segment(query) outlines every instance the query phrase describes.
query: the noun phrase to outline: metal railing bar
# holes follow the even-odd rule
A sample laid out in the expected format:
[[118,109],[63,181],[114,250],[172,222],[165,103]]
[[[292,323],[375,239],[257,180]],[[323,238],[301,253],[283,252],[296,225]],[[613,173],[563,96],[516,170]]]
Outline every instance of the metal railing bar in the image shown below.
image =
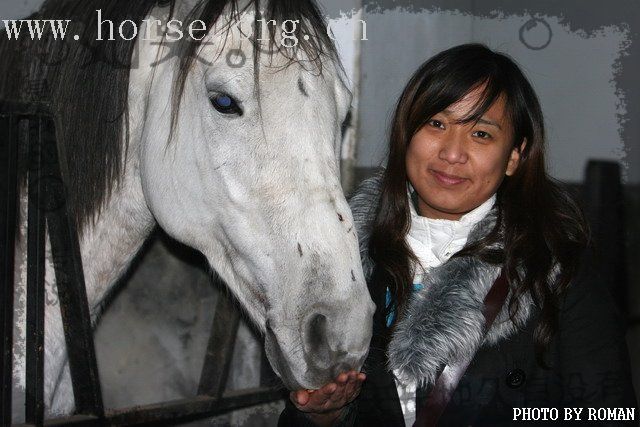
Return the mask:
[[205,395],[220,398],[223,394],[230,369],[233,353],[235,341],[239,325],[240,315],[229,296],[224,292],[220,292],[216,306],[206,353],[201,373],[198,391],[198,395]]
[[0,115],[0,175],[0,282],[0,322],[2,322],[2,363],[2,382],[0,392],[0,424],[7,425],[11,423],[12,412],[13,328],[14,278],[15,243],[17,224],[17,201],[18,197],[17,178],[18,143],[16,134],[17,122],[14,116],[7,115]]
[[[160,403],[114,410],[106,410],[104,418],[82,415],[75,415],[53,419],[45,421],[43,425],[48,427],[69,426],[86,426],[109,425],[119,426],[168,425],[180,422],[185,422],[223,414],[230,411],[250,406],[267,403],[286,398],[286,391],[262,388],[254,388],[238,391],[228,392],[220,399],[209,396],[198,396],[188,399],[183,399]],[[27,427],[33,424],[20,424],[13,427]]]
[[53,119],[47,118],[43,123],[43,150],[56,158],[46,162],[47,188],[46,186],[47,223],[62,317],[74,395],[76,412],[80,414],[102,416],[104,412],[93,338],[93,331],[91,323],[79,245],[74,218],[67,212],[63,189]]
[[[100,418],[95,416],[83,415],[72,415],[67,417],[54,419],[55,420],[45,421],[40,425],[45,426],[57,426],[68,425],[76,427],[89,427],[93,426],[100,425],[99,423],[105,421]],[[40,427],[35,424],[25,423],[20,424],[15,424],[11,427]],[[64,420],[64,423],[61,421]]]
[[43,390],[44,378],[44,300],[45,296],[44,281],[45,275],[44,262],[45,240],[45,222],[43,198],[44,194],[44,178],[42,174],[44,158],[41,143],[41,120],[36,117],[31,117],[28,123],[28,140],[29,152],[28,186],[27,271],[27,305],[26,348],[32,350],[26,352],[26,377],[25,418],[26,422],[37,425],[42,425],[44,414]]
[[108,416],[108,422],[114,425],[141,425],[158,424],[165,425],[169,422],[173,423],[194,420],[225,413],[233,410],[281,399],[287,395],[281,390],[255,388],[234,392],[225,393],[221,399],[209,396],[198,396],[194,398],[167,402],[136,408],[127,408],[110,412]]
[[2,100],[0,103],[0,114],[5,115],[10,115],[15,117],[22,116],[50,115],[50,106],[48,103],[36,102],[31,102],[27,103],[23,102],[6,100]]

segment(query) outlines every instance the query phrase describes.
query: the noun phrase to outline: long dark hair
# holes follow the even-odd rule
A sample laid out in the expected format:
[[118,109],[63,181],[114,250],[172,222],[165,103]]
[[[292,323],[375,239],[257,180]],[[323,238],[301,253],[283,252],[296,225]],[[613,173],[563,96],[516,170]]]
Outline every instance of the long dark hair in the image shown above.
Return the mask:
[[[123,38],[117,34],[110,41],[106,25],[100,42],[98,38],[97,8],[101,10],[103,21],[113,21],[116,33],[121,22],[132,20],[139,28],[154,6],[169,6],[169,19],[175,16],[177,0],[48,0],[29,19],[51,19],[70,20],[66,38],[54,37],[47,26],[41,39],[31,40],[26,34],[26,25],[19,40],[9,39],[5,29],[0,32],[0,100],[46,103],[54,115],[63,176],[67,189],[67,202],[80,231],[95,219],[122,177],[129,137],[128,108],[128,88],[131,69],[137,67],[136,38],[132,25],[123,26]],[[196,19],[204,21],[210,29],[227,7],[232,13],[228,31],[242,12],[252,7],[256,10],[264,9],[263,15],[255,15],[257,30],[247,39],[254,45],[254,66],[258,60],[260,51],[269,55],[279,52],[285,53],[292,63],[320,65],[320,58],[329,57],[339,64],[335,46],[329,34],[322,14],[313,0],[251,0],[240,10],[237,0],[198,0],[193,9],[183,20],[184,28]],[[179,42],[180,61],[173,94],[172,133],[175,126],[185,80],[194,63],[202,42],[185,36]],[[262,32],[260,19],[275,20],[278,26],[286,20],[298,20],[298,42],[293,49],[275,43],[276,26],[268,25],[269,37],[265,47],[256,42]],[[254,76],[257,82],[259,69],[255,67]],[[305,58],[297,54],[304,50]]]
[[[512,320],[519,309],[520,296],[529,292],[541,312],[534,334],[537,359],[543,365],[542,354],[557,328],[558,308],[560,300],[571,280],[577,272],[580,254],[587,245],[589,232],[581,210],[563,187],[545,172],[545,138],[543,117],[539,101],[530,83],[513,60],[480,44],[466,44],[443,51],[426,62],[414,73],[398,100],[390,131],[388,163],[383,174],[380,201],[377,208],[369,244],[369,253],[376,266],[373,281],[374,287],[390,287],[393,301],[401,317],[410,293],[416,259],[405,239],[411,222],[405,161],[408,146],[412,137],[432,117],[477,88],[483,87],[481,100],[463,121],[472,122],[477,121],[500,96],[504,96],[508,115],[513,128],[513,147],[520,147],[522,142],[527,142],[520,154],[520,162],[514,174],[505,178],[497,191],[497,219],[495,228],[482,239],[466,246],[453,256],[476,256],[488,263],[504,266],[512,292],[508,308]],[[388,305],[385,314],[393,308]]]

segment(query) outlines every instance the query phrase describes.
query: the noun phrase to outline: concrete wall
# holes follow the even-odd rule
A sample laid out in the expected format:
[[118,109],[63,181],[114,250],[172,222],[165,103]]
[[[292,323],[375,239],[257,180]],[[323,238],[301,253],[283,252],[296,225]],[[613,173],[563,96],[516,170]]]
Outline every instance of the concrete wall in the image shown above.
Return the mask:
[[550,173],[559,179],[577,182],[582,180],[584,167],[588,158],[619,160],[626,166],[625,176],[628,183],[640,182],[640,114],[640,90],[632,77],[640,74],[640,43],[637,39],[640,22],[640,5],[636,2],[620,1],[603,6],[601,1],[565,1],[561,2],[518,0],[513,1],[487,0],[479,1],[462,0],[458,1],[368,1],[365,15],[369,41],[362,41],[361,132],[358,149],[358,164],[364,168],[381,164],[386,152],[387,127],[393,104],[412,72],[425,60],[437,52],[460,43],[480,42],[511,55],[524,69],[540,96],[549,133]]
[[19,19],[28,15],[36,11],[43,2],[43,0],[22,0],[18,1],[8,0],[2,0],[0,3],[0,28],[4,28],[4,24],[1,20],[10,19]]

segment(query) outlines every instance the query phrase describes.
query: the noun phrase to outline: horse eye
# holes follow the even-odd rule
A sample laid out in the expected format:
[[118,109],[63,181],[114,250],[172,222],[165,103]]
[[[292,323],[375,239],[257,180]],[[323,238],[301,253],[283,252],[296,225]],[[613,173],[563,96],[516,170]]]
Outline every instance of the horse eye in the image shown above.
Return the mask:
[[234,114],[240,116],[243,114],[242,109],[238,105],[236,101],[229,95],[222,93],[214,95],[211,99],[211,102],[215,109],[220,113],[229,115]]

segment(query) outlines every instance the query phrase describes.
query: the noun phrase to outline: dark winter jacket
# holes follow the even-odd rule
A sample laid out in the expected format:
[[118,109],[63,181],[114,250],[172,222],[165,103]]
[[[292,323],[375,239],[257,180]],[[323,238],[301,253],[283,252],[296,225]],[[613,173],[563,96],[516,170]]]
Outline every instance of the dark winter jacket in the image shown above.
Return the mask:
[[[404,421],[391,368],[399,370],[427,386],[419,388],[417,399],[420,406],[439,371],[446,363],[477,349],[476,355],[458,385],[439,423],[443,426],[480,426],[519,425],[521,418],[515,422],[513,408],[559,408],[557,425],[566,424],[564,408],[582,407],[581,420],[587,421],[589,408],[634,408],[636,421],[629,425],[638,425],[638,410],[633,388],[623,322],[604,283],[597,273],[597,264],[587,251],[583,257],[581,273],[572,282],[560,309],[558,330],[545,354],[548,370],[536,363],[533,334],[538,319],[538,309],[529,296],[522,298],[515,323],[510,320],[505,306],[484,338],[482,334],[483,318],[481,310],[484,297],[500,272],[499,268],[470,257],[453,258],[430,271],[422,289],[413,293],[404,316],[400,320],[387,347],[381,337],[386,323],[382,312],[385,302],[384,290],[369,288],[372,298],[378,308],[374,317],[374,329],[368,357],[363,368],[367,378],[358,397],[346,410],[342,425],[373,426],[404,426]],[[370,225],[378,199],[380,180],[376,177],[365,181],[350,202],[359,236],[365,276],[370,278],[375,268],[367,254]],[[279,426],[314,425],[289,402],[280,418]],[[468,242],[478,240],[489,232],[496,222],[495,207],[470,233]],[[600,421],[601,425],[618,425],[622,422]],[[594,420],[586,425],[599,425]]]

